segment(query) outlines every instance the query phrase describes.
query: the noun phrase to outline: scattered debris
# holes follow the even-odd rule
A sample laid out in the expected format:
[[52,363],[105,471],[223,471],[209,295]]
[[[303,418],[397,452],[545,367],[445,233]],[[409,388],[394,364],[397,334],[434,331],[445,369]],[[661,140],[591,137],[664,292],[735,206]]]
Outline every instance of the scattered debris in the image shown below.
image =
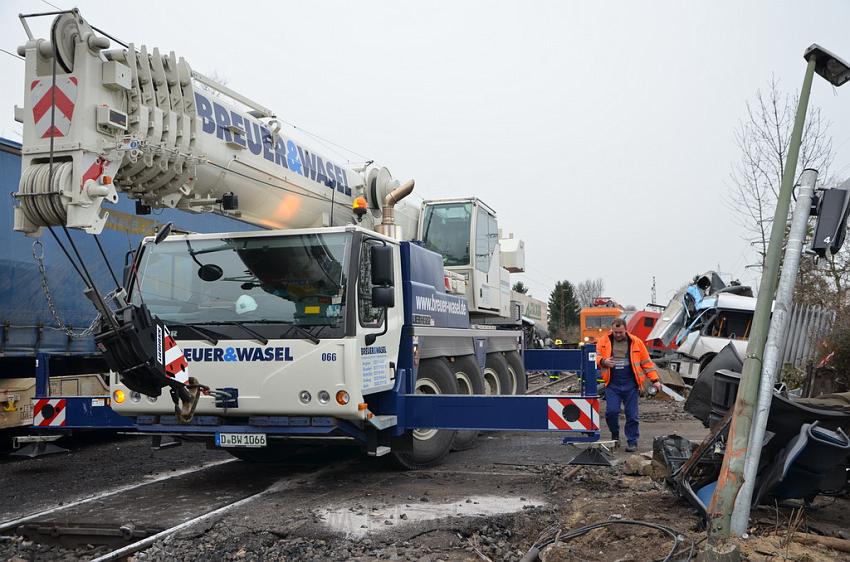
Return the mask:
[[646,467],[650,466],[652,461],[645,458],[639,455],[629,455],[623,463],[623,473],[627,475],[647,475],[648,471]]

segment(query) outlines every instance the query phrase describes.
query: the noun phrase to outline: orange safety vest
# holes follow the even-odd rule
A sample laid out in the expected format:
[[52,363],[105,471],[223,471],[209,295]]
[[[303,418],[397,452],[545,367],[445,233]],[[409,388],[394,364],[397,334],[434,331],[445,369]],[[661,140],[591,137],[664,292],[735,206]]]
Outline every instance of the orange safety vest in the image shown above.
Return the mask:
[[[631,334],[627,333],[629,340],[628,353],[633,373],[639,388],[642,388],[646,377],[647,377],[653,382],[659,382],[659,377],[654,364],[650,358],[648,351],[643,341]],[[611,368],[601,366],[601,361],[612,357],[612,341],[613,335],[609,333],[598,341],[597,346],[596,364],[601,371],[602,379],[607,387],[611,377]]]

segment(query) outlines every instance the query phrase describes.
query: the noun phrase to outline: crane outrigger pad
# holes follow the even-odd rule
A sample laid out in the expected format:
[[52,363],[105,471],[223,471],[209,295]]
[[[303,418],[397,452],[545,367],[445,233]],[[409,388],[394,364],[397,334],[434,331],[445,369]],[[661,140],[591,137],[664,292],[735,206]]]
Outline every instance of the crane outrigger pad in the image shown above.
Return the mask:
[[591,442],[579,444],[576,441],[565,438],[562,444],[569,445],[572,450],[581,447],[582,450],[571,459],[567,464],[572,465],[603,466],[611,466],[612,449],[619,446],[618,442],[612,440]]

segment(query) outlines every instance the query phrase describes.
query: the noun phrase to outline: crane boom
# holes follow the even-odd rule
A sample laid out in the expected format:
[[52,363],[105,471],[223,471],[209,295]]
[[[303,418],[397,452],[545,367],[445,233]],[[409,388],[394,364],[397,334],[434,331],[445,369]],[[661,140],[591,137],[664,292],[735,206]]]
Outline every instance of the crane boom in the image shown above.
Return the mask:
[[[181,56],[131,44],[111,50],[109,37],[96,33],[75,9],[58,16],[52,24],[50,41],[32,38],[19,50],[26,58],[25,106],[16,115],[24,124],[22,175],[15,218],[15,229],[33,234],[44,226],[63,225],[96,234],[102,230],[109,214],[102,204],[116,202],[120,192],[136,200],[139,213],[154,207],[170,207],[196,212],[230,212],[251,223],[268,228],[322,227],[350,223],[352,199],[363,195],[369,206],[362,225],[371,229],[380,222],[384,198],[400,185],[386,169],[368,162],[355,166],[330,157],[287,132],[271,110],[197,72]],[[419,210],[409,206],[395,212],[406,237],[414,237]]]

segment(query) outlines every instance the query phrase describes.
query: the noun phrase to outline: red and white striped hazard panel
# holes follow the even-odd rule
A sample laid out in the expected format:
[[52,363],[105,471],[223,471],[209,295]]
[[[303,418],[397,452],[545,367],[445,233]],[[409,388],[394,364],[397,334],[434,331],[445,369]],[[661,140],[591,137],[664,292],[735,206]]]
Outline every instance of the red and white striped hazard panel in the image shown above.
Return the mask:
[[599,431],[599,401],[595,398],[569,398],[565,397],[548,399],[547,404],[548,428],[554,430]]
[[56,75],[56,87],[52,86],[52,78],[36,80],[31,83],[31,97],[32,109],[36,133],[40,138],[61,137],[67,136],[69,132],[76,102],[78,82],[76,77],[69,75]]
[[36,399],[34,405],[33,425],[43,427],[60,427],[66,425],[66,399]]
[[173,338],[168,329],[163,323],[157,323],[157,360],[163,367],[167,376],[172,378],[184,384],[188,382],[188,363],[184,356],[183,351]]

